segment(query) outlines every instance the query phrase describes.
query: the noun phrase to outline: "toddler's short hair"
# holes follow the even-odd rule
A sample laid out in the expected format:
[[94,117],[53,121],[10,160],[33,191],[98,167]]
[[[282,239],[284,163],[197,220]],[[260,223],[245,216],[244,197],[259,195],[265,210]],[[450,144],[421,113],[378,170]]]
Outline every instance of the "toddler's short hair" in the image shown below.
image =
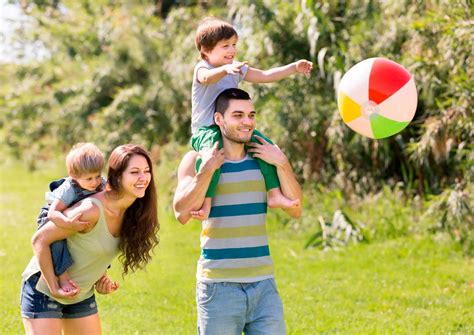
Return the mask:
[[196,32],[195,39],[195,43],[197,48],[200,53],[202,59],[206,58],[202,51],[211,51],[216,45],[220,41],[224,40],[229,39],[234,36],[239,37],[236,31],[232,25],[226,22],[221,20],[214,17],[206,17],[199,25]]
[[68,173],[71,176],[79,177],[85,174],[89,173],[102,172],[104,165],[104,156],[102,152],[92,143],[76,143],[66,157],[66,165]]

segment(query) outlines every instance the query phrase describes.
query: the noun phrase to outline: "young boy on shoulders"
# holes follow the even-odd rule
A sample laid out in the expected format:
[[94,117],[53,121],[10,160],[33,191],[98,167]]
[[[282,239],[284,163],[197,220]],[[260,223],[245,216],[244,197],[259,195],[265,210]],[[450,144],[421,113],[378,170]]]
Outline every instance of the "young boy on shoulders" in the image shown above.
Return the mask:
[[[226,22],[209,16],[203,20],[196,31],[195,44],[200,53],[201,61],[195,66],[192,87],[192,118],[191,122],[192,132],[191,144],[197,152],[212,148],[217,141],[222,145],[220,129],[214,124],[215,99],[224,90],[230,88],[237,88],[241,80],[253,83],[269,83],[281,80],[295,73],[309,75],[313,66],[311,62],[303,59],[296,62],[264,71],[248,66],[246,62],[239,62],[235,60],[237,49],[238,35],[233,26]],[[290,200],[281,193],[279,181],[275,167],[257,159],[261,171],[264,176],[269,207],[278,208],[291,208],[299,205],[298,200]],[[194,218],[204,220],[208,218],[211,206],[211,199],[215,193],[215,188],[220,176],[219,170],[214,173],[202,207],[191,213]],[[272,143],[266,136],[255,130],[252,137],[251,142],[260,143],[255,136],[259,136]],[[243,120],[239,131],[248,131]],[[195,171],[199,171],[201,162],[198,158]]]

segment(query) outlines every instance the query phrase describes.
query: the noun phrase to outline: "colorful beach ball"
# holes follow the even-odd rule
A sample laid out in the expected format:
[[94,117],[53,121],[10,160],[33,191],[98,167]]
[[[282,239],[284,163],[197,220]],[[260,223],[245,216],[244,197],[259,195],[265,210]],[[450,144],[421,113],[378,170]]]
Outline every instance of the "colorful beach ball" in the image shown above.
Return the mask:
[[386,138],[398,133],[406,127],[414,117],[417,104],[417,94],[414,79],[406,69],[397,63],[385,58],[371,58],[358,63],[348,70],[342,78],[338,90],[338,107],[343,120],[349,127],[359,134],[376,139]]

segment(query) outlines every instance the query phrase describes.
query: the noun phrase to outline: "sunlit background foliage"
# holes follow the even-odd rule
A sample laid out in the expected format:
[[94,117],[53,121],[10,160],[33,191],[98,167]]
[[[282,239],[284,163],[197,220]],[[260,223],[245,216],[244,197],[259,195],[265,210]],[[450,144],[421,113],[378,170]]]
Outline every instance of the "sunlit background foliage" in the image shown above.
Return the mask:
[[[285,150],[305,188],[308,213],[317,213],[321,194],[337,194],[349,204],[357,203],[362,207],[379,197],[395,208],[399,199],[422,210],[414,210],[412,218],[429,217],[434,224],[430,229],[447,231],[464,246],[466,253],[474,254],[472,205],[474,161],[473,79],[474,75],[473,47],[474,23],[471,1],[261,1],[239,0],[217,1],[55,1],[22,2],[24,12],[33,18],[32,24],[18,31],[19,42],[41,41],[50,52],[50,58],[44,61],[0,65],[0,129],[9,154],[27,161],[33,169],[36,162],[70,148],[73,143],[86,140],[96,142],[106,153],[120,143],[132,142],[142,143],[155,152],[168,143],[186,144],[190,136],[191,86],[193,67],[199,57],[193,39],[197,23],[210,14],[233,23],[239,32],[238,58],[257,68],[264,69],[305,58],[315,63],[311,79],[298,75],[270,85],[241,85],[252,94],[259,113],[259,128]],[[337,111],[335,90],[341,77],[353,65],[369,57],[387,57],[403,65],[414,75],[419,96],[415,120],[400,134],[384,140],[371,140],[358,135],[344,125]],[[365,240],[382,233],[360,228]],[[414,229],[402,225],[393,229],[402,234]]]

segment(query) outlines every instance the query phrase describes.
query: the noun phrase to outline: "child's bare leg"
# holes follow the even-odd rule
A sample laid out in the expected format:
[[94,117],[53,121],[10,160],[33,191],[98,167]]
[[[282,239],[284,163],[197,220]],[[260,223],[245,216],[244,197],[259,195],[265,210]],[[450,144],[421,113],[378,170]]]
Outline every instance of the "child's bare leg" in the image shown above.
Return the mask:
[[63,274],[59,275],[58,279],[60,288],[65,292],[71,292],[77,290],[77,287],[71,279],[67,271],[66,270]]
[[267,191],[267,198],[268,206],[272,208],[295,208],[301,205],[299,199],[293,200],[290,199],[283,195],[279,187],[275,188],[274,188]]
[[211,206],[211,202],[212,198],[208,197],[206,197],[201,208],[199,210],[195,211],[191,211],[190,213],[192,217],[198,220],[205,220],[209,217]]

